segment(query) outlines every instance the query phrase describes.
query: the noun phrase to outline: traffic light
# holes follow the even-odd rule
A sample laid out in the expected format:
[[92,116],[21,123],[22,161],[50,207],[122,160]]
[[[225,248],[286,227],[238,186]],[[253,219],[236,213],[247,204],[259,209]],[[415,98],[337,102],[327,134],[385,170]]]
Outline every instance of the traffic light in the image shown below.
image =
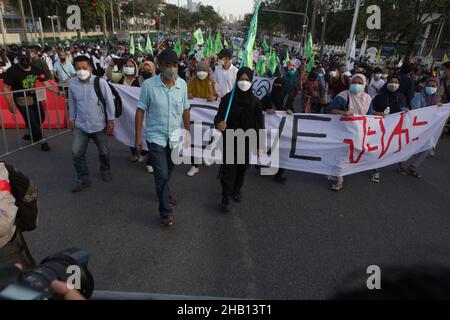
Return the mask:
[[160,20],[158,17],[155,21],[155,24],[156,30],[160,30]]

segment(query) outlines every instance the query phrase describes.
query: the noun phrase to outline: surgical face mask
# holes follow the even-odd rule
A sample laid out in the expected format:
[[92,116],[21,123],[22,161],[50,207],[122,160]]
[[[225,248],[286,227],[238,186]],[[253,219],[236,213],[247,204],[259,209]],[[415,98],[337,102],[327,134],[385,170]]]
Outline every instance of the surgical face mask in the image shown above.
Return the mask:
[[398,90],[400,85],[396,83],[388,83],[387,85],[387,89],[391,92],[396,92]]
[[353,94],[357,94],[361,93],[363,89],[363,85],[361,84],[351,84],[350,87],[350,92]]
[[425,93],[428,95],[432,95],[436,93],[437,92],[437,88],[433,87],[427,87],[429,86],[425,87]]
[[324,74],[320,72],[316,75],[320,78],[323,78],[324,76]]
[[294,75],[295,74],[295,70],[291,70],[293,69],[289,70],[288,71],[289,76],[290,75]]
[[89,78],[91,74],[90,71],[86,70],[78,70],[77,69],[76,74],[80,80],[84,81],[85,80]]
[[176,80],[178,76],[178,68],[176,67],[169,67],[171,68],[166,68],[161,70],[161,75],[163,78],[163,79],[171,81],[172,80]]
[[252,84],[251,83],[250,81],[242,80],[241,81],[237,81],[239,82],[237,83],[240,90],[245,92],[249,90],[250,89]]
[[337,71],[330,71],[329,73],[330,77],[335,78],[337,75]]
[[198,70],[197,75],[200,80],[203,80],[207,78],[208,74],[208,72],[203,71],[199,71]]
[[137,63],[140,64],[142,63],[143,59],[144,58],[137,58]]
[[135,72],[135,68],[133,67],[124,67],[123,69],[123,73],[126,75],[134,75]]
[[382,74],[377,74],[379,73],[375,74],[374,75],[374,79],[378,81],[379,80],[381,79]]
[[112,70],[112,72],[118,72],[118,67],[119,66],[115,65]]

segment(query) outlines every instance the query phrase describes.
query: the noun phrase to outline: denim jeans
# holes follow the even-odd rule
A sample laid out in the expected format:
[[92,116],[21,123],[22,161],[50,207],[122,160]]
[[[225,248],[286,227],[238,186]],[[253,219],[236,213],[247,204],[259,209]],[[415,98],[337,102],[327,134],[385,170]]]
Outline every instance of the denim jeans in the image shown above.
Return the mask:
[[172,215],[173,212],[169,202],[169,183],[170,177],[174,167],[174,165],[171,159],[171,149],[169,143],[164,147],[154,143],[149,143],[147,140],[148,149],[149,153],[148,153],[150,162],[153,167],[154,171],[155,185],[157,194],[159,201],[159,211],[161,218]]
[[100,172],[106,172],[110,170],[110,164],[108,144],[106,130],[94,133],[87,133],[80,129],[75,127],[73,132],[72,149],[72,153],[74,166],[77,174],[77,178],[79,182],[84,182],[89,181],[89,174],[87,165],[86,160],[86,152],[88,143],[91,138],[95,143],[99,152],[100,166]]

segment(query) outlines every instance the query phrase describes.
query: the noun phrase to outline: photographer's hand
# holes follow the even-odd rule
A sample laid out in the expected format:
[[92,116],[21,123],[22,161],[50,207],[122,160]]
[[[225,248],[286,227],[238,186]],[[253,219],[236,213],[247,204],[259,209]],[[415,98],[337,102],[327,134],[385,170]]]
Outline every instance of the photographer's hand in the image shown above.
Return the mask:
[[65,301],[66,300],[86,300],[86,299],[78,290],[74,289],[69,289],[66,283],[61,281],[56,281],[56,280],[51,283],[52,290],[53,289],[57,295],[63,297]]

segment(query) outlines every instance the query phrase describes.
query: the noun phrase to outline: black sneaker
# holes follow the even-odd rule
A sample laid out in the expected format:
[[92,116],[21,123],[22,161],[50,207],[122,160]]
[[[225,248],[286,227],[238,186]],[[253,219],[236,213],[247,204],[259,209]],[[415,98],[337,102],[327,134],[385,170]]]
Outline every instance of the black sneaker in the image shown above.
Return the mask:
[[238,192],[234,192],[232,198],[233,196],[233,200],[236,202],[241,202],[242,200],[242,196],[240,191],[236,191]]
[[111,175],[110,171],[103,171],[101,172],[102,180],[106,182],[107,182],[111,180],[112,179],[112,175]]
[[223,199],[222,197],[221,207],[224,212],[229,212],[231,209],[231,203],[229,198],[225,197]]
[[274,181],[278,183],[285,184],[287,179],[285,177],[281,176],[275,175],[273,179]]
[[42,144],[41,145],[41,150],[45,152],[46,152],[50,151],[50,147],[49,147],[48,143],[44,143]]
[[83,181],[85,182],[80,182],[72,191],[73,193],[77,193],[82,191],[86,189],[91,186],[91,182],[89,181]]

